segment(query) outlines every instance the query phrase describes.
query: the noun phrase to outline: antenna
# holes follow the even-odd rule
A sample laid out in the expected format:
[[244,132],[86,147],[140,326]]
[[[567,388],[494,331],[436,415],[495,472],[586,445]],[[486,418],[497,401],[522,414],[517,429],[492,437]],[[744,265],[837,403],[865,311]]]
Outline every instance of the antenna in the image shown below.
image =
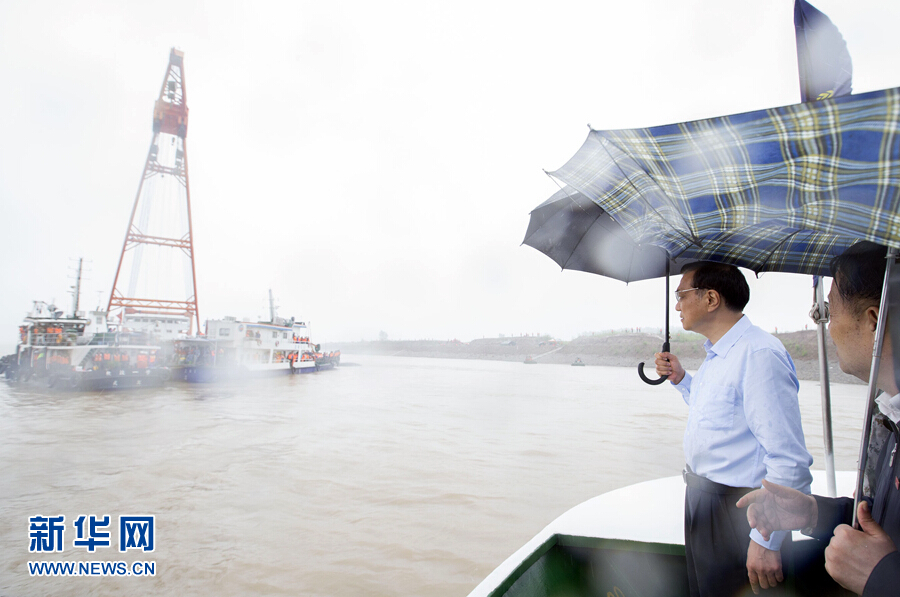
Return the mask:
[[82,274],[83,258],[79,258],[78,261],[76,284],[72,287],[73,293],[73,303],[72,318],[77,317],[77,313],[79,310],[80,295],[81,287]]

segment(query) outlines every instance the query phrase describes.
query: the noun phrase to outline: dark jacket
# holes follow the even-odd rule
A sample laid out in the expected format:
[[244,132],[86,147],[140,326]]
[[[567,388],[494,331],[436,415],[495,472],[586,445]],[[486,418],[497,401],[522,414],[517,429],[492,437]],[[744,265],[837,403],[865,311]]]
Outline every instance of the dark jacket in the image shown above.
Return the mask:
[[[891,538],[896,546],[900,549],[900,454],[896,454],[900,432],[893,422],[883,417],[879,417],[876,423],[887,427],[889,435],[878,457],[874,499],[866,498],[870,503],[873,518]],[[851,523],[853,511],[853,498],[830,498],[815,496],[818,508],[818,522],[811,536],[823,541],[829,542],[837,525]],[[900,590],[900,550],[883,557],[875,567],[869,577],[863,593],[863,597],[897,596]]]

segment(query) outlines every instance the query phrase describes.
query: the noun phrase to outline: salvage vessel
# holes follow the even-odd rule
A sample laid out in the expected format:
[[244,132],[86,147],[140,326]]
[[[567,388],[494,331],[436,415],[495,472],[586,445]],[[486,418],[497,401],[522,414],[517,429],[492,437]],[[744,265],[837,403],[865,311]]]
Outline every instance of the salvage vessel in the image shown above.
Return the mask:
[[0,369],[7,379],[17,383],[38,383],[56,389],[98,390],[158,386],[169,379],[171,373],[159,357],[161,347],[153,343],[147,334],[110,331],[106,311],[75,311],[67,317],[55,305],[40,301],[34,301],[33,307],[19,328],[19,340],[15,354],[4,357]]

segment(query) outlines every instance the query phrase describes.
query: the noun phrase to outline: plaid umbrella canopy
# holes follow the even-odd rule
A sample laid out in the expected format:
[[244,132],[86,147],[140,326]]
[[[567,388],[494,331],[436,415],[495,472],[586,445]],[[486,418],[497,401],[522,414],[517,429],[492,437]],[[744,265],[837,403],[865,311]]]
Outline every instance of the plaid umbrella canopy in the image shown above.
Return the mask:
[[[567,238],[564,243],[603,262],[606,251],[652,253],[648,246],[657,247],[674,263],[704,260],[728,263],[760,272],[769,271],[829,275],[829,261],[857,241],[866,240],[900,248],[900,88],[678,124],[639,129],[605,131],[591,130],[582,147],[562,168],[548,174],[563,184],[562,190],[533,211],[526,244],[534,233]],[[583,208],[585,197],[594,203],[632,239],[632,243],[610,243],[603,234],[593,233],[574,238],[571,234],[594,227],[574,224],[574,215],[596,216]],[[545,217],[547,204],[563,205],[568,198],[570,218],[560,218],[569,236]],[[558,245],[552,253],[538,247],[567,269]],[[650,277],[663,276],[666,269],[657,267]],[[632,278],[595,271],[625,281]]]
[[[727,263],[753,270],[828,275],[831,259],[863,239],[900,248],[900,88],[874,92],[673,125],[614,131],[591,130],[582,147],[562,168],[548,174],[562,184],[561,190],[533,211],[524,243],[541,250],[564,268],[586,271],[627,281],[661,277],[690,261],[705,260]],[[668,342],[668,305],[666,323]]]

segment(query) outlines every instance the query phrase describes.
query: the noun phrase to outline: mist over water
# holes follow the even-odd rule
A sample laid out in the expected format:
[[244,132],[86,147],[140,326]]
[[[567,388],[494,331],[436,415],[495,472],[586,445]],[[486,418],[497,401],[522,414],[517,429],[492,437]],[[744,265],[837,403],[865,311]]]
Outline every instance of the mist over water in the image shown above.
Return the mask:
[[[22,596],[55,594],[94,595],[465,595],[499,563],[565,510],[606,490],[652,478],[679,474],[682,466],[681,438],[688,410],[672,388],[645,386],[631,369],[344,355],[343,361],[361,364],[313,375],[277,377],[222,385],[188,385],[115,393],[58,393],[0,383],[0,594]],[[155,514],[156,551],[119,553],[116,541],[92,554],[72,546],[75,517],[89,515]],[[32,578],[26,569],[26,561],[152,560],[158,565],[155,578]],[[855,469],[865,390],[864,386],[834,386],[835,449],[838,469]],[[28,519],[33,515],[67,516],[64,553],[28,554]],[[817,468],[823,469],[819,384],[801,381],[801,404],[808,444]]]

